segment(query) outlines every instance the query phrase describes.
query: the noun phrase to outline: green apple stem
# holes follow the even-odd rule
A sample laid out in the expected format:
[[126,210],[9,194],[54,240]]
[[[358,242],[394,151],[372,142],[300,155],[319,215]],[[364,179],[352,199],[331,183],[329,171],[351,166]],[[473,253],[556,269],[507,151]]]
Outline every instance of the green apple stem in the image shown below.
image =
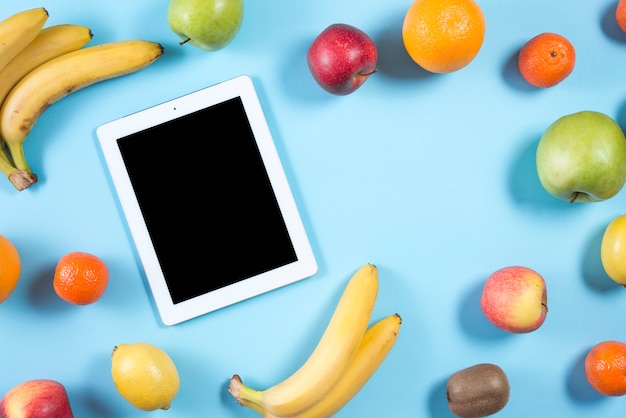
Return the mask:
[[190,41],[190,38],[188,37],[186,38],[180,42],[179,43],[180,47],[181,46],[185,44]]

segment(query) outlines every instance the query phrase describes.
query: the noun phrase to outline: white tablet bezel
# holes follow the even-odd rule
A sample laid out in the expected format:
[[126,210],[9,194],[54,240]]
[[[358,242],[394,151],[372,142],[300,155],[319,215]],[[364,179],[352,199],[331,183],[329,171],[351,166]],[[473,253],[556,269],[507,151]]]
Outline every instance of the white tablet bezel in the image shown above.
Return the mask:
[[[252,81],[246,74],[234,78],[104,124],[96,129],[97,138],[116,193],[140,260],[160,318],[165,325],[173,325],[231,305],[311,276],[317,272],[317,264],[259,100]],[[298,259],[292,263],[176,304],[172,300],[151,239],[117,142],[121,138],[236,97],[241,98],[259,150]],[[219,131],[219,126],[211,128]]]

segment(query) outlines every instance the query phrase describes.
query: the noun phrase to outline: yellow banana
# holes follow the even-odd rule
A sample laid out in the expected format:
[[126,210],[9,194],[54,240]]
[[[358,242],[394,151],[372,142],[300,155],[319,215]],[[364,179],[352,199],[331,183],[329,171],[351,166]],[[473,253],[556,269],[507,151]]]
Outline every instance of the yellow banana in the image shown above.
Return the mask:
[[355,272],[349,281],[322,336],[314,350],[304,364],[288,378],[265,390],[256,390],[246,386],[238,375],[233,376],[228,390],[240,404],[246,406],[255,405],[274,416],[285,417],[301,413],[323,398],[341,377],[355,355],[366,331],[378,292],[378,271],[374,264],[366,264]]
[[[318,402],[305,411],[292,416],[292,418],[318,418],[329,417],[335,414],[349,402],[367,382],[382,363],[396,342],[402,321],[398,314],[393,314],[378,321],[367,330],[356,355],[334,387]],[[266,412],[260,405],[249,402],[244,404],[266,418],[281,418]]]
[[48,13],[45,8],[40,7],[19,12],[1,21],[0,22],[0,69],[4,68],[12,59],[34,39],[41,30],[48,18]]
[[341,378],[328,394],[317,403],[305,411],[294,416],[294,418],[314,418],[329,417],[335,414],[349,402],[367,382],[382,363],[394,345],[402,322],[401,317],[397,314],[393,314],[377,322],[368,329],[356,355]]
[[44,110],[67,95],[95,83],[134,72],[144,68],[153,62],[163,54],[163,47],[158,43],[140,40],[127,40],[91,46],[67,53],[43,63],[23,77],[14,87],[6,98],[0,109],[0,136],[6,141],[16,167],[30,173],[32,172],[24,156],[23,143]]
[[14,167],[13,163],[7,152],[6,145],[0,137],[0,171],[4,174],[17,190],[21,191],[33,184],[37,182],[37,176],[31,173],[27,173]]
[[32,70],[50,59],[81,48],[87,44],[92,38],[92,34],[89,28],[84,26],[68,24],[61,24],[42,29],[32,42],[19,52],[4,68],[0,70],[0,104],[2,103],[10,91],[20,79]]

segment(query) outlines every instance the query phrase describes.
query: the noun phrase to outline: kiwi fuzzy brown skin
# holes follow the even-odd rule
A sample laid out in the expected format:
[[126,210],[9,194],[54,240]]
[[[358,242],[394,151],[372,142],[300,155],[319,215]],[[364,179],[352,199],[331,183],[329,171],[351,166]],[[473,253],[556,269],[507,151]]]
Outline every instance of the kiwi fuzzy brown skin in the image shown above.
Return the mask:
[[508,379],[504,371],[498,365],[487,363],[481,363],[459,371],[449,377],[446,387],[446,393],[449,409],[456,416],[460,418],[478,418],[491,415],[503,409],[508,402],[510,394],[510,387]]

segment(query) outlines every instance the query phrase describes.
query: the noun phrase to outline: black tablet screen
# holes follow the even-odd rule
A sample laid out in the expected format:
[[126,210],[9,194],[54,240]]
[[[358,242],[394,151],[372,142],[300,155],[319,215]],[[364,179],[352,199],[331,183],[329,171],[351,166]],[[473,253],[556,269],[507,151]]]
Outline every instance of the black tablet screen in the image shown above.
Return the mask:
[[297,257],[240,98],[235,98],[117,140],[118,144],[159,262],[173,302],[178,303],[296,261]]

